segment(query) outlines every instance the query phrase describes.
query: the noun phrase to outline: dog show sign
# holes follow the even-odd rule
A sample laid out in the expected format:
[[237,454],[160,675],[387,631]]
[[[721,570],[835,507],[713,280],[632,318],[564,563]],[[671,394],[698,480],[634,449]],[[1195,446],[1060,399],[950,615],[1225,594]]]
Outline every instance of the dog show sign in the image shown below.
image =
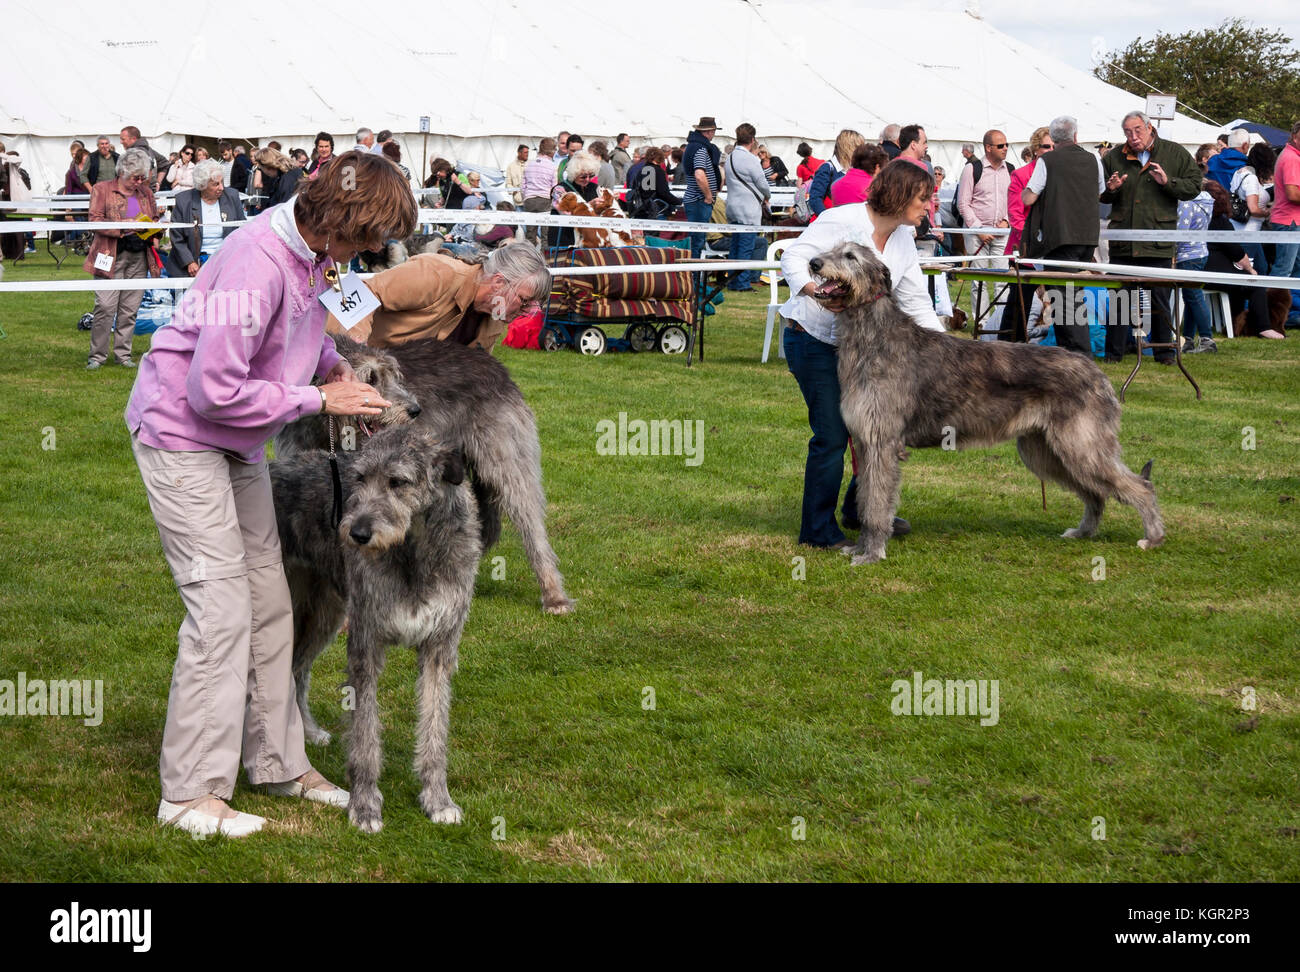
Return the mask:
[[1146,114],[1154,121],[1175,119],[1177,100],[1176,95],[1153,92],[1146,96]]

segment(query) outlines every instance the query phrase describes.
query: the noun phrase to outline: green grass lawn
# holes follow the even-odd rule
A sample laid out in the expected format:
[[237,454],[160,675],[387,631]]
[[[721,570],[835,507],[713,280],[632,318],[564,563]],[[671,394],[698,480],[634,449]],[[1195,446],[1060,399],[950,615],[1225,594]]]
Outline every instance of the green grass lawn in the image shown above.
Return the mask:
[[[380,690],[386,741],[384,832],[364,837],[336,810],[271,798],[240,784],[232,805],[270,818],[266,831],[249,839],[195,841],[155,826],[158,752],[182,604],[167,571],[121,418],[134,374],[116,367],[84,372],[88,335],[74,328],[91,295],[0,295],[0,456],[0,677],[103,679],[103,724],[87,728],[78,718],[0,717],[0,879],[88,881],[758,880],[1289,881],[1300,879],[1300,636],[1300,341],[1221,340],[1219,353],[1188,359],[1206,394],[1200,403],[1177,371],[1145,367],[1129,392],[1121,440],[1132,468],[1151,458],[1169,542],[1142,553],[1136,511],[1112,503],[1095,542],[1059,539],[1082,511],[1076,498],[1049,486],[1046,505],[1011,445],[967,453],[916,450],[904,468],[902,512],[915,528],[879,565],[851,568],[846,558],[795,544],[808,427],[800,395],[782,360],[758,363],[767,290],[731,297],[709,323],[705,360],[693,367],[659,354],[584,356],[497,349],[539,417],[553,544],[578,611],[567,618],[546,617],[514,531],[485,557],[454,683],[449,781],[466,823],[435,827],[420,814],[413,770],[413,657],[394,650]],[[934,678],[999,680],[1000,718],[893,716],[891,684],[919,670]],[[703,421],[704,459],[597,455],[597,421],[628,418]],[[323,726],[341,730],[342,642],[317,664],[312,700]],[[345,752],[340,742],[308,751],[321,771],[343,783]],[[44,256],[6,268],[9,282],[53,275]],[[1243,689],[1254,690],[1256,711],[1243,710]],[[75,258],[60,275],[84,280]],[[1128,368],[1105,366],[1117,386]]]

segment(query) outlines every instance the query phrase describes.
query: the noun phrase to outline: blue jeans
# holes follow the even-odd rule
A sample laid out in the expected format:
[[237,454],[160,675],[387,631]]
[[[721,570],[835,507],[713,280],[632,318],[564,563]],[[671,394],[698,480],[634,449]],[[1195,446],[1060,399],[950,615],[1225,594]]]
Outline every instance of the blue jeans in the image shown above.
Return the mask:
[[[1274,265],[1272,269],[1273,275],[1288,277],[1300,277],[1300,236],[1297,236],[1297,242],[1293,243],[1276,244]],[[1269,231],[1276,232],[1287,232],[1300,234],[1300,224],[1279,225],[1268,221],[1264,228]]]
[[[712,214],[712,205],[701,200],[684,203],[685,214],[687,222],[697,222],[706,223],[711,222]],[[690,250],[692,259],[698,259],[703,248],[706,234],[702,233],[690,233]]]
[[[809,443],[805,469],[799,542],[822,546],[831,546],[846,539],[834,514],[843,477],[844,455],[850,437],[841,415],[836,348],[817,339],[803,331],[787,327],[784,331],[784,347],[789,370],[795,377],[808,408],[808,419],[813,435]],[[854,494],[856,483],[851,481],[846,503]]]
[[[1185,288],[1180,290],[1184,301],[1183,336],[1194,340],[1200,337],[1212,338],[1212,322],[1207,298],[1201,288]],[[1207,257],[1178,261],[1175,267],[1180,270],[1200,271],[1204,269]]]
[[[751,233],[731,234],[731,249],[730,260],[748,260],[752,259],[753,250],[758,238],[757,234]],[[744,289],[748,287],[752,287],[758,276],[757,271],[752,270],[734,271],[730,276],[727,285],[729,289]]]

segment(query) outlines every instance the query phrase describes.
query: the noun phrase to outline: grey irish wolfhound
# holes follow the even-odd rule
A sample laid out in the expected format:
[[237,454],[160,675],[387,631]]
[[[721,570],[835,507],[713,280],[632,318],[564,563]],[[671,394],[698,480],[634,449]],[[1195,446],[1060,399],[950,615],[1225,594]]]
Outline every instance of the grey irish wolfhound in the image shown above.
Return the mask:
[[1139,510],[1144,526],[1143,550],[1161,544],[1165,532],[1149,477],[1150,462],[1140,478],[1123,463],[1118,438],[1120,406],[1108,379],[1090,358],[1060,349],[1017,344],[972,342],[916,326],[892,301],[890,272],[868,247],[846,242],[808,263],[811,271],[821,279],[815,294],[820,300],[840,296],[847,304],[838,321],[838,368],[842,413],[859,455],[858,512],[863,526],[856,547],[847,551],[855,565],[883,560],[899,498],[901,457],[905,447],[934,447],[949,441],[959,448],[989,446],[1015,437],[1021,459],[1041,480],[1051,479],[1080,496],[1086,507],[1080,525],[1062,534],[1070,538],[1095,536],[1107,498],[1113,497]]
[[329,741],[312,717],[307,702],[312,660],[335,639],[345,617],[348,622],[348,683],[354,694],[355,709],[349,739],[350,821],[364,832],[380,831],[382,796],[377,786],[383,761],[376,687],[389,645],[414,646],[418,661],[416,771],[422,783],[420,802],[425,814],[436,823],[460,823],[462,810],[449,797],[446,779],[450,679],[457,666],[458,646],[470,606],[481,552],[480,527],[459,449],[450,448],[416,425],[380,430],[363,450],[338,456],[345,497],[339,529],[332,528],[333,484],[327,452],[313,450],[273,461],[270,467],[283,558],[292,598],[295,629],[294,666],[299,704],[309,739]]
[[[363,448],[374,428],[417,421],[445,445],[462,449],[471,471],[482,524],[484,550],[493,545],[499,537],[502,510],[519,530],[526,556],[540,584],[544,611],[562,615],[572,610],[545,527],[546,503],[541,476],[540,447],[535,418],[505,367],[485,351],[435,339],[420,339],[380,351],[339,336],[335,344],[352,366],[359,380],[374,386],[392,404],[373,424],[355,417],[334,419],[343,448]],[[301,449],[328,448],[327,419],[316,414],[286,427],[275,439],[276,456],[288,456]]]

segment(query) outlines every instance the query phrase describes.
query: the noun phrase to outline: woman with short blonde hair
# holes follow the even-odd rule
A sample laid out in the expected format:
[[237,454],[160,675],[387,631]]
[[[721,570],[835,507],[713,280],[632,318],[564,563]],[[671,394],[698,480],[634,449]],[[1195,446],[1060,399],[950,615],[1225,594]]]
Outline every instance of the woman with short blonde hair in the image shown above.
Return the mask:
[[856,130],[844,129],[837,136],[832,157],[819,168],[813,177],[809,192],[808,202],[814,216],[819,215],[833,204],[830,195],[831,186],[850,168],[854,151],[865,142],[865,138]]

